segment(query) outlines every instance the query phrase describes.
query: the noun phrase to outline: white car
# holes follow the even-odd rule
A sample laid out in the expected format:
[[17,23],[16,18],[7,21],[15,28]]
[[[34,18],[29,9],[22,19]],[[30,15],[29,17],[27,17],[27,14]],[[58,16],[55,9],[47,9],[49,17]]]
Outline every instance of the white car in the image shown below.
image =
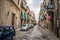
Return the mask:
[[33,24],[29,24],[29,27],[32,28],[33,28]]
[[25,31],[29,29],[28,24],[23,24],[21,28],[21,30]]

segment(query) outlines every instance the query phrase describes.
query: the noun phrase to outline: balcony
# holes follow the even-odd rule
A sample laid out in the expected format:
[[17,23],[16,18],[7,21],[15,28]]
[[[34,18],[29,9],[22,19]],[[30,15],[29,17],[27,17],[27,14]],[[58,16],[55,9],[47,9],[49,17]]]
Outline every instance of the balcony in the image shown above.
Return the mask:
[[52,4],[48,4],[47,7],[49,9],[54,9],[54,5]]
[[25,20],[29,19],[28,18],[28,17],[24,11],[22,11],[21,14],[21,18]]
[[22,5],[22,8],[26,9],[26,7],[27,7],[25,2],[23,1],[21,5]]

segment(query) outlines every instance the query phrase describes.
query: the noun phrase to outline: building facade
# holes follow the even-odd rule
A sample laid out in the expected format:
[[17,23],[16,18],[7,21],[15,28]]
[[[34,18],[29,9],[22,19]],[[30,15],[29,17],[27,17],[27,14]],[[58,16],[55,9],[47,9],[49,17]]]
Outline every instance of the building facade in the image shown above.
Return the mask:
[[29,17],[30,21],[31,24],[35,24],[35,16],[33,11],[30,11]]
[[45,7],[45,3],[41,3],[40,8],[41,6],[41,9],[39,15],[39,25],[43,26],[42,27],[42,28],[46,28],[47,26],[48,20],[46,19],[47,15],[48,17],[47,10]]
[[57,0],[57,14],[58,12],[57,16],[58,20],[57,18],[57,27],[58,31],[57,29],[58,33],[57,34],[60,39],[60,0]]
[[[0,6],[1,4],[0,9],[0,27],[1,25],[14,26],[16,30],[17,29],[18,29],[21,24],[20,21],[20,8],[21,0],[15,0],[17,1],[13,0],[0,0]],[[18,3],[18,1],[19,1],[19,2]]]
[[25,0],[22,0],[21,3],[21,27],[23,24],[27,24],[28,17],[29,9]]
[[[45,22],[47,21],[47,26],[45,27],[49,27],[47,28],[54,32],[57,36],[58,38],[60,34],[59,33],[59,26],[58,28],[59,20],[59,3],[58,2],[60,1],[56,0],[44,0],[43,3],[44,6],[42,10],[43,10],[41,13],[40,11],[40,16],[42,12],[42,14],[46,12],[47,15],[46,15],[44,20],[43,21],[46,19],[46,21]],[[43,22],[44,24],[42,25],[46,25],[46,23]],[[44,11],[44,10],[45,10],[46,11]],[[43,18],[44,18],[44,17],[43,16]]]

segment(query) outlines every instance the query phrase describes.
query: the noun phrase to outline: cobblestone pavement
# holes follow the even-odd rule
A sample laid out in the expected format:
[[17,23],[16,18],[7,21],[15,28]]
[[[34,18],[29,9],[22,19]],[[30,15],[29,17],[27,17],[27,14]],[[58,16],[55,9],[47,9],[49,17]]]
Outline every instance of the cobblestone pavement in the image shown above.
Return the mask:
[[[33,29],[32,31],[31,29],[29,33],[29,31],[24,33],[24,35],[20,36],[21,34],[17,36],[16,35],[17,39],[15,40],[59,40],[52,32],[46,29],[42,29],[40,26],[36,25]],[[23,32],[22,31],[22,33],[23,33]]]

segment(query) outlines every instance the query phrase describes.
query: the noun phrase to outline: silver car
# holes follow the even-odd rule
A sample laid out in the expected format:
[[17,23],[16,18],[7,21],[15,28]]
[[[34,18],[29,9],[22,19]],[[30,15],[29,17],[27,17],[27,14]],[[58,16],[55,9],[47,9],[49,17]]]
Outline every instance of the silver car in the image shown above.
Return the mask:
[[23,24],[21,28],[21,30],[25,31],[29,29],[28,24]]
[[29,24],[29,27],[32,28],[33,28],[33,24]]

